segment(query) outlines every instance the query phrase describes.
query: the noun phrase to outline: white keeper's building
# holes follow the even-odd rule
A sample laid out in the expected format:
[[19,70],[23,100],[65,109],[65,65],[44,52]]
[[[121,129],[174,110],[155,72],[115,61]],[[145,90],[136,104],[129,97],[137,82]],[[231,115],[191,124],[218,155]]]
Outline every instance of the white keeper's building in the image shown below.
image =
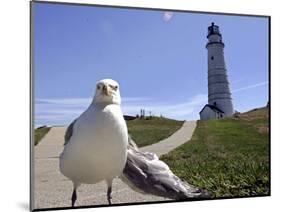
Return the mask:
[[207,39],[208,37],[208,42],[206,46],[208,53],[208,104],[206,104],[200,112],[200,120],[217,119],[232,116],[234,112],[233,106],[227,73],[224,56],[224,44],[222,40],[222,35],[220,34],[219,27],[213,23],[208,28],[208,32]]

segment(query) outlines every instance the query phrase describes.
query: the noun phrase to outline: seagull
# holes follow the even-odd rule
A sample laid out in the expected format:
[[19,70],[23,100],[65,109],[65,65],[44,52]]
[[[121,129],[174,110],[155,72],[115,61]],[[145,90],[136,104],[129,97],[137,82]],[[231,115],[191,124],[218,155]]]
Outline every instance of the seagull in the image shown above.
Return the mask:
[[114,178],[118,177],[132,189],[143,194],[150,194],[176,200],[183,200],[197,198],[209,198],[210,194],[206,191],[202,190],[184,182],[171,171],[167,164],[160,160],[155,153],[147,152],[141,152],[135,143],[128,134],[127,126],[120,107],[121,103],[120,91],[118,83],[111,79],[105,79],[98,82],[96,87],[96,91],[92,102],[85,112],[83,113],[68,126],[65,135],[65,146],[63,151],[60,156],[60,169],[61,173],[72,181],[73,185],[73,190],[71,200],[72,207],[74,207],[77,197],[76,189],[82,184],[94,184],[105,180],[107,184],[107,199],[109,204],[111,204],[112,183]]
[[96,86],[96,91],[92,102],[85,112],[84,112],[68,126],[65,135],[65,144],[64,149],[60,156],[60,162],[59,164],[61,173],[72,181],[73,185],[73,190],[71,200],[72,207],[74,207],[77,196],[76,189],[82,184],[94,184],[105,180],[107,184],[107,199],[109,204],[111,204],[111,195],[113,179],[121,175],[125,166],[127,158],[128,134],[127,126],[120,107],[121,101],[119,86],[117,82],[111,79],[105,79],[98,82]]

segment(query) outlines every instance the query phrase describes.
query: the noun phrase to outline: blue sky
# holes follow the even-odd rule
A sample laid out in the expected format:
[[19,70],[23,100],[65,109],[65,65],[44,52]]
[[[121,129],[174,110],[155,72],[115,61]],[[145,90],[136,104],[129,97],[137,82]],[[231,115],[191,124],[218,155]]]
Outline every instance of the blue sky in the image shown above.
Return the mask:
[[199,118],[199,112],[207,102],[207,51],[205,47],[207,40],[207,27],[213,22],[219,26],[225,45],[225,57],[235,109],[242,112],[257,107],[264,106],[268,100],[268,19],[259,17],[232,16],[178,12],[126,9],[62,5],[54,4],[34,3],[34,54],[35,108],[35,125],[67,125],[87,108],[94,93],[96,82],[105,78],[111,78],[119,82],[121,91],[123,114],[137,115],[141,108],[151,111],[153,115],[163,115],[170,118],[192,120]]

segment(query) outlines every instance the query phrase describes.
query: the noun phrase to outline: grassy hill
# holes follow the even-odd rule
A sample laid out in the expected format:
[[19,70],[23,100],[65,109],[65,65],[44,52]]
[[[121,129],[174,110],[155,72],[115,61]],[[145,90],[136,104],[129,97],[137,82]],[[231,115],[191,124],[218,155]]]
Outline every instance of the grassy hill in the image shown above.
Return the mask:
[[184,121],[180,121],[164,118],[157,117],[153,117],[150,119],[136,119],[131,121],[127,121],[128,130],[130,135],[135,142],[140,147],[156,143],[161,140],[168,137],[176,131],[182,126],[183,122]]
[[42,138],[48,133],[51,128],[52,127],[48,127],[45,126],[35,129],[35,137],[34,144],[37,145]]
[[269,115],[268,108],[260,108],[242,114],[238,114],[235,118],[229,118],[218,120],[198,121],[197,127],[191,140],[187,143],[179,147],[173,151],[161,157],[179,177],[194,185],[212,192],[213,197],[230,197],[245,196],[268,195],[270,186],[269,181]]

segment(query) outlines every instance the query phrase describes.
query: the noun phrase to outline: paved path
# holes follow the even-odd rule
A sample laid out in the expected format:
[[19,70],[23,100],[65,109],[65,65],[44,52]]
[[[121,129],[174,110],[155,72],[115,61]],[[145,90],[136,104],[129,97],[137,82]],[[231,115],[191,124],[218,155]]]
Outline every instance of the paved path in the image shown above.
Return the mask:
[[[58,158],[63,149],[65,127],[53,127],[35,148],[34,152],[35,162],[35,177],[34,182],[35,198],[34,205],[36,209],[40,208],[69,207],[71,202],[70,199],[72,192],[72,182],[62,175],[59,170],[59,160]],[[155,144],[141,148],[142,151],[149,151],[154,152],[159,156],[167,153],[173,149],[186,142],[190,139],[196,126],[196,121],[186,121],[181,128],[169,137]],[[158,201],[167,201],[168,199],[151,195],[143,195],[132,190],[119,179],[115,179],[113,183],[112,201],[114,204],[123,203],[145,202]],[[79,187],[77,192],[78,198],[76,202],[76,206],[89,205],[100,205],[107,204],[106,195],[106,184],[103,182],[93,185],[83,185]]]

